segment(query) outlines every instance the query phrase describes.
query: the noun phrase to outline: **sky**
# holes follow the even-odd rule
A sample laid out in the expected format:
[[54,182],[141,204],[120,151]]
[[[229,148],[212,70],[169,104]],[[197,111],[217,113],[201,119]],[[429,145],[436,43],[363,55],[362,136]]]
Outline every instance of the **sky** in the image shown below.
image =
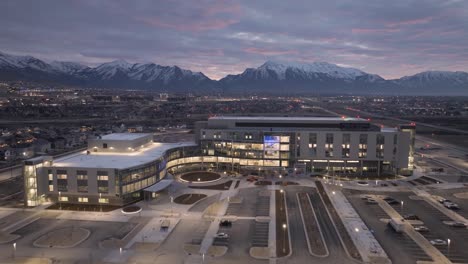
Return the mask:
[[104,0],[40,0],[2,0],[0,4],[0,52],[20,55],[29,55],[46,60],[74,61],[91,66],[119,59],[134,63],[151,62],[162,65],[176,65],[183,68],[202,72],[212,79],[218,79],[230,74],[239,74],[249,67],[258,67],[267,60],[305,62],[323,61],[343,66],[352,67],[390,79],[397,78],[428,70],[468,71],[468,0],[338,0],[334,1],[302,0],[275,1],[271,0],[140,0],[136,1]]

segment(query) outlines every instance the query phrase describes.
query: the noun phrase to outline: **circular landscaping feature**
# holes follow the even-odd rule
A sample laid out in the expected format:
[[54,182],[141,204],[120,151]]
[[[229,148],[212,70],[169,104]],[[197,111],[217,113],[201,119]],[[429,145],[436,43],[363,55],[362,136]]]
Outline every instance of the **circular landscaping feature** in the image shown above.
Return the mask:
[[178,204],[183,204],[188,205],[193,204],[206,197],[208,196],[204,194],[197,194],[193,193],[195,194],[184,194],[179,196],[174,199],[174,202]]
[[217,173],[213,172],[198,171],[196,172],[192,172],[186,173],[180,176],[180,180],[183,181],[187,182],[200,183],[212,182],[220,179],[221,175]]
[[299,183],[290,181],[278,181],[274,183],[276,184],[274,185],[280,185],[284,186],[293,185],[299,185]]
[[138,213],[142,211],[142,208],[138,206],[134,205],[130,206],[129,206],[122,208],[121,212],[125,214],[134,214]]
[[34,241],[33,245],[37,247],[48,248],[71,248],[76,246],[88,238],[91,232],[87,229],[83,228],[68,227],[66,228],[58,229],[47,233]]

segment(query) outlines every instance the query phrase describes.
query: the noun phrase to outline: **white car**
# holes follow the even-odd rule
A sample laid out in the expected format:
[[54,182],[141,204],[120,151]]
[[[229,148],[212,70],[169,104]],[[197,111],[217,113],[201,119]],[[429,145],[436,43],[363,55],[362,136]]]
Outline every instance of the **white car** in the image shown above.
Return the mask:
[[229,238],[229,235],[225,233],[219,233],[215,235],[215,238]]
[[414,227],[415,231],[422,232],[428,232],[429,230],[427,227],[423,226],[416,226],[418,227]]
[[377,204],[378,202],[374,199],[370,198],[368,199],[367,199],[366,203],[369,204]]
[[447,245],[447,241],[446,240],[438,239],[432,239],[434,240],[430,240],[430,243],[433,245],[437,245],[442,246]]
[[444,202],[443,204],[446,208],[451,209],[459,209],[459,208],[458,204],[457,204],[450,202]]

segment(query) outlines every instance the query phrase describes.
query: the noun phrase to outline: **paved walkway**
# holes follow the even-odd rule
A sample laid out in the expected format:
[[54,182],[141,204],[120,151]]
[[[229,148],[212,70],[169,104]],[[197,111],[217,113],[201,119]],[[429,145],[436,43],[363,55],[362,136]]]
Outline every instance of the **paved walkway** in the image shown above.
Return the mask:
[[364,262],[369,263],[391,263],[391,262],[384,250],[374,236],[367,227],[353,207],[342,193],[339,188],[334,188],[324,184],[325,189],[329,195],[330,199],[334,206],[352,239],[362,257]]

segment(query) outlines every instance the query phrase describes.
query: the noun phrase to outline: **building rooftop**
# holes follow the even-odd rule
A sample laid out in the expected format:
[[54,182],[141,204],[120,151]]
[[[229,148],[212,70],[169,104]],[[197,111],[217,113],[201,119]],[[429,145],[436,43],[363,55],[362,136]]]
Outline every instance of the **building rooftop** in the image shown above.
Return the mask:
[[167,150],[178,147],[189,146],[195,146],[195,143],[191,142],[186,142],[182,143],[154,143],[138,151],[127,153],[92,152],[88,155],[85,151],[65,156],[54,160],[53,167],[65,167],[88,168],[100,168],[123,169],[129,168],[145,164],[153,161],[161,157]]
[[101,137],[101,139],[106,140],[119,140],[124,141],[133,140],[146,137],[152,134],[146,133],[113,133],[111,134],[105,135]]

